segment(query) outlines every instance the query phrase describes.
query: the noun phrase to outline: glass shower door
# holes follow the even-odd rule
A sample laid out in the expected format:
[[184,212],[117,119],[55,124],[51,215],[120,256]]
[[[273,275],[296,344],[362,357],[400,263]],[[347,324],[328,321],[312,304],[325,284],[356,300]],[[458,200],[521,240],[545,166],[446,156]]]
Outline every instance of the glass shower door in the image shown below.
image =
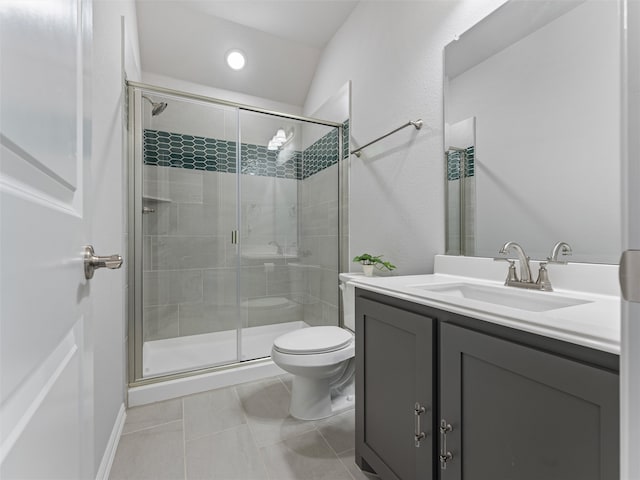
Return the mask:
[[239,301],[241,324],[240,359],[249,360],[269,356],[274,338],[290,331],[312,325],[339,325],[338,304],[338,164],[339,155],[338,128],[267,114],[239,109],[239,124],[239,239]]
[[129,85],[131,149],[132,153],[129,228],[133,267],[130,271],[130,383],[268,357],[275,338],[284,333],[311,325],[338,325],[339,205],[338,163],[340,147],[339,127],[285,117],[140,85]]
[[142,206],[136,214],[141,216],[142,286],[142,377],[152,377],[237,362],[239,321],[237,291],[237,252],[229,237],[236,226],[236,158],[237,112],[235,108],[138,90],[135,97],[141,106],[141,170]]

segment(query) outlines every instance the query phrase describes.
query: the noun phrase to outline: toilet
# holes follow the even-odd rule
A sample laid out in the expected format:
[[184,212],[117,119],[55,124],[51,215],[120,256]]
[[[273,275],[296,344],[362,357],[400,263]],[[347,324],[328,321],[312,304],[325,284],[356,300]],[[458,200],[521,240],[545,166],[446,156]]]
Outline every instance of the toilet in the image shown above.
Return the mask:
[[315,420],[332,416],[353,406],[355,398],[355,340],[353,332],[355,328],[355,288],[346,282],[363,274],[351,273],[343,273],[339,275],[345,328],[334,326],[319,326],[303,328],[283,335],[275,339],[270,356],[275,364],[284,370],[294,375],[291,398],[290,413],[293,417],[304,420]]

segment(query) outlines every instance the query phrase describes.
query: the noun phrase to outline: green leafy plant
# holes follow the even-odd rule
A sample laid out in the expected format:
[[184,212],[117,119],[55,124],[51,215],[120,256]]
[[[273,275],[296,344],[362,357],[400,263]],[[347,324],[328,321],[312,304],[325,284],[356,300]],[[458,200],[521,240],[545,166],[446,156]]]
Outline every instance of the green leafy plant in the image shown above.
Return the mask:
[[387,261],[383,261],[382,258],[383,255],[374,256],[367,253],[364,253],[353,258],[353,262],[357,262],[363,265],[374,265],[377,269],[381,270],[386,269],[391,271],[398,267]]

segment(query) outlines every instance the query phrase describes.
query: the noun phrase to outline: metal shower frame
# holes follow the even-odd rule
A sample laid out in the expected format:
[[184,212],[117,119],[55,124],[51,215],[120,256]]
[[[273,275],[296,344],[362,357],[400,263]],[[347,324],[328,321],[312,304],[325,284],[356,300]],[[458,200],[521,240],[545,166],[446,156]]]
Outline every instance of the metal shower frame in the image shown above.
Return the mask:
[[[142,111],[142,93],[153,93],[222,106],[294,120],[338,128],[339,165],[338,174],[338,267],[341,272],[347,267],[341,253],[344,230],[342,207],[343,193],[346,187],[342,165],[345,158],[343,154],[343,124],[307,117],[279,112],[215,98],[127,80],[125,84],[126,94],[125,101],[127,118],[128,186],[127,230],[128,234],[127,245],[127,272],[128,294],[127,317],[128,347],[128,387],[135,387],[235,368],[240,364],[245,365],[267,362],[265,358],[233,363],[155,377],[144,378],[142,374],[142,344],[136,349],[136,339],[142,338],[142,210],[142,141],[136,142],[136,138],[141,139],[143,131],[142,117],[135,114]],[[339,325],[343,326],[342,300],[339,296]]]

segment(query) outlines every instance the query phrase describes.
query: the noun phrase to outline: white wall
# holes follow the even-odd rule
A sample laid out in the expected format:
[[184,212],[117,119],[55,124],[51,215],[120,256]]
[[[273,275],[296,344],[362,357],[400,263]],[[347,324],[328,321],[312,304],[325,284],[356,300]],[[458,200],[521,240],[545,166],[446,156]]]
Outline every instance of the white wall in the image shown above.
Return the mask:
[[[95,346],[94,363],[95,393],[94,398],[95,428],[95,472],[104,473],[105,466],[102,460],[109,455],[110,439],[125,399],[126,369],[126,266],[128,259],[126,255],[125,214],[126,210],[125,157],[123,145],[123,66],[126,66],[129,79],[139,80],[139,59],[137,43],[135,8],[133,0],[95,0],[93,5],[94,17],[93,61],[93,115],[91,172],[94,200],[91,214],[93,221],[92,241],[98,255],[121,253],[125,261],[125,268],[114,271],[99,271],[91,281]],[[122,47],[121,16],[125,18],[127,42]]]
[[433,271],[433,255],[444,252],[444,181],[442,100],[443,70],[442,54],[444,46],[504,2],[504,0],[460,0],[415,2],[402,1],[384,2],[361,2],[326,47],[317,69],[304,106],[304,114],[314,111],[347,81],[352,80],[351,144],[356,148],[409,121],[422,118],[426,125],[418,132],[410,127],[365,150],[360,159],[350,156],[350,256],[367,251],[372,254],[382,254],[398,266],[397,274],[424,273]]
[[[145,118],[144,127],[161,130],[233,141],[237,139],[237,116],[234,108],[194,102],[189,100],[173,99],[157,94],[148,93],[149,98],[155,101],[167,101],[168,105],[164,112],[156,116],[151,116],[149,103],[144,100]],[[295,115],[301,115],[302,107],[222,89],[211,87],[153,73],[143,72],[143,81],[148,84],[255,107]],[[262,145],[266,145],[275,134],[278,128],[283,128],[287,131],[299,128],[299,122],[242,111],[240,118],[242,133],[242,142]],[[296,150],[300,148],[300,134],[294,140]]]
[[143,98],[142,102],[143,110],[143,129],[149,129],[233,141],[237,140],[237,114],[235,109],[231,107],[182,100],[150,93],[144,95],[155,102],[167,102],[167,107],[163,112],[155,116],[151,115],[152,105]]
[[300,115],[302,111],[301,107],[294,105],[272,100],[265,98],[213,87],[147,71],[142,71],[142,81],[148,84],[177,90],[242,104],[289,114]]

